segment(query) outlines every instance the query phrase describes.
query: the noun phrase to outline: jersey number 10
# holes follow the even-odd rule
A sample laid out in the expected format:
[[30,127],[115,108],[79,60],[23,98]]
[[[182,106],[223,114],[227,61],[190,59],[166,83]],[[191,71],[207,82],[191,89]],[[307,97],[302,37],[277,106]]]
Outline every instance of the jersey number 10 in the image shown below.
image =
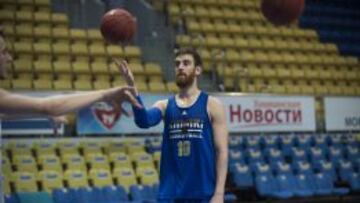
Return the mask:
[[189,141],[180,141],[177,143],[178,149],[178,156],[181,157],[185,157],[190,155],[191,149],[191,142]]

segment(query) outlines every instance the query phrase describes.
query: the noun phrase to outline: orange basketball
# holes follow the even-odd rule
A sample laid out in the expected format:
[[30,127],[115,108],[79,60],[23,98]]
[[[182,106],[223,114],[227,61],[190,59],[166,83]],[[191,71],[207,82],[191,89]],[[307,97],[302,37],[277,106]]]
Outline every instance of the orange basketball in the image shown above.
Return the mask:
[[136,20],[134,16],[130,13],[127,11],[123,9],[113,9],[104,14],[102,18],[101,24],[101,28],[100,28],[102,35],[107,42],[116,44],[121,43],[126,43],[130,42],[133,38],[135,34],[136,30]]
[[276,25],[286,25],[291,23],[298,19],[302,13],[305,5],[305,1],[303,0],[262,0],[261,3],[261,10],[266,19]]

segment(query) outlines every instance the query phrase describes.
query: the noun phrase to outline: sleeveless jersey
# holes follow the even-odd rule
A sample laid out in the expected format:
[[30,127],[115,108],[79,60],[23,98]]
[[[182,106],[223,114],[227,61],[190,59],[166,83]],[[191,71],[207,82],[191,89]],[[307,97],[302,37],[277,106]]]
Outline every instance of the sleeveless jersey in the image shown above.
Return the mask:
[[208,95],[202,91],[194,104],[189,107],[183,108],[178,106],[175,100],[175,96],[169,98],[165,114],[161,161],[160,171],[160,183],[158,199],[174,199],[178,198],[187,199],[195,199],[210,198],[214,193],[216,182],[216,163],[215,150],[213,142],[213,129],[207,111]]

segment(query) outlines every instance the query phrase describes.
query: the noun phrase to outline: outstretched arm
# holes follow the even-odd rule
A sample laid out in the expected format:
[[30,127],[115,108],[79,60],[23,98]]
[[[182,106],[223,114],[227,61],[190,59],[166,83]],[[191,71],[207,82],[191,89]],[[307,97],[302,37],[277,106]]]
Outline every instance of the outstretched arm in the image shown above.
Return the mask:
[[218,203],[224,201],[225,185],[227,173],[228,159],[228,132],[226,124],[226,118],[224,108],[221,102],[217,99],[213,97],[209,97],[209,102],[208,107],[211,118],[214,135],[214,141],[216,153],[216,186],[214,194],[211,200],[211,203]]
[[0,89],[0,112],[6,115],[16,115],[20,113],[23,117],[28,116],[44,116],[53,117],[73,112],[87,106],[99,101],[103,100],[112,102],[116,101],[120,103],[127,101],[131,102],[134,106],[140,106],[136,100],[129,91],[133,91],[133,88],[129,87],[118,87],[110,89],[94,91],[82,93],[78,93],[66,95],[53,96],[44,98],[37,98],[14,94]]

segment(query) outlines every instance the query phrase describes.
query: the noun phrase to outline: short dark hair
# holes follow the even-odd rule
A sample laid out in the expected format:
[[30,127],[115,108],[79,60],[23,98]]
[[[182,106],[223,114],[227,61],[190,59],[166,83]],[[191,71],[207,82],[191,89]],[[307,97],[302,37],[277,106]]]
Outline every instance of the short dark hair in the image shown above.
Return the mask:
[[202,66],[202,60],[198,52],[193,48],[186,47],[188,48],[182,48],[175,53],[175,57],[177,57],[181,55],[185,55],[187,54],[192,55],[193,58],[195,63],[195,66]]

